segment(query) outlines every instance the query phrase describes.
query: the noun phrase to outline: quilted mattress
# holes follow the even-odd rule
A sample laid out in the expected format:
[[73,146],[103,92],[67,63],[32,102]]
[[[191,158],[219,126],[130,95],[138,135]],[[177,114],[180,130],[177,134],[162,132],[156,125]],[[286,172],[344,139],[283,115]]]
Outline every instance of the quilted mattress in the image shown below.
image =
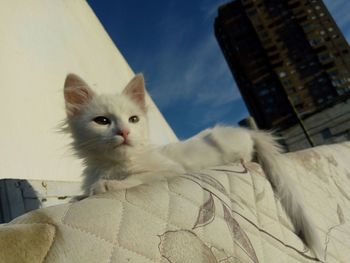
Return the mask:
[[[171,263],[210,263],[214,262],[227,263],[269,263],[318,262],[294,232],[292,226],[272,188],[259,165],[255,163],[222,166],[180,175],[159,174],[158,179],[150,183],[90,197],[78,202],[40,209],[24,215],[0,227],[0,262],[72,262],[124,263],[128,262]],[[350,263],[350,142],[311,149],[296,153],[288,154],[289,161],[285,168],[299,185],[305,200],[305,206],[313,217],[322,240],[326,254],[325,262]]]

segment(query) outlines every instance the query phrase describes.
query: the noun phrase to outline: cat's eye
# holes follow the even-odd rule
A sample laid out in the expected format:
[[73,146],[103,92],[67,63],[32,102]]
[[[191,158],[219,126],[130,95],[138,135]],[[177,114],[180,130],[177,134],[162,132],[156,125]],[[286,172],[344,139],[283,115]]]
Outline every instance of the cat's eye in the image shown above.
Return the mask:
[[133,117],[132,115],[129,119],[129,122],[132,123],[137,123],[139,121],[139,117],[135,115]]
[[92,120],[96,123],[100,125],[109,125],[111,123],[110,119],[106,118],[108,117],[101,116],[97,116],[99,117],[96,117]]

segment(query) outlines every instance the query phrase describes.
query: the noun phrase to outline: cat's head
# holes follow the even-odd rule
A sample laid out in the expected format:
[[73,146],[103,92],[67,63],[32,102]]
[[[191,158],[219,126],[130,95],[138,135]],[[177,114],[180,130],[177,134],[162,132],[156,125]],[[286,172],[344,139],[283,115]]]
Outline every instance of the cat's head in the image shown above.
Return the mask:
[[88,85],[88,84],[75,74],[69,74],[66,78],[64,86],[64,96],[65,100],[68,126],[73,138],[73,145],[78,154],[82,157],[113,158],[127,152],[128,150],[143,147],[148,143],[148,129],[147,110],[145,102],[145,88],[144,79],[141,74],[136,75],[127,85],[120,95],[97,95]]

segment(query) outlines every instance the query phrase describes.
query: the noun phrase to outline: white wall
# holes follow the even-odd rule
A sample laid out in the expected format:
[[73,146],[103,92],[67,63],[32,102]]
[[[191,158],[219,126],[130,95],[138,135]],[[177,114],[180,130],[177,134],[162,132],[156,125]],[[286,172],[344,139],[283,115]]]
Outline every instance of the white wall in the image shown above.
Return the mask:
[[[63,84],[67,73],[72,72],[77,73],[89,83],[99,92],[120,92],[134,74],[105,31],[85,0],[12,0],[10,1],[1,1],[0,6],[0,120],[0,178],[22,178],[56,180],[79,180],[82,168],[79,161],[73,156],[68,147],[69,138],[57,132],[57,125],[65,118],[63,95]],[[151,130],[151,135],[154,141],[164,143],[178,140],[152,101],[149,99],[151,111],[150,116],[152,125]]]

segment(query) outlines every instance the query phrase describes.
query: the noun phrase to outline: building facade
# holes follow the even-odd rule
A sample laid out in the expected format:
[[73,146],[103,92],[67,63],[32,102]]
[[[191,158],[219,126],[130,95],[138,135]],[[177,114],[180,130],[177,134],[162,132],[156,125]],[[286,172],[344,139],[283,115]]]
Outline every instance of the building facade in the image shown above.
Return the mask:
[[297,125],[304,126],[304,120],[313,115],[346,100],[350,95],[350,48],[344,37],[328,11],[322,0],[235,0],[219,8],[219,13],[215,21],[215,34],[248,108],[259,128],[284,130]]

